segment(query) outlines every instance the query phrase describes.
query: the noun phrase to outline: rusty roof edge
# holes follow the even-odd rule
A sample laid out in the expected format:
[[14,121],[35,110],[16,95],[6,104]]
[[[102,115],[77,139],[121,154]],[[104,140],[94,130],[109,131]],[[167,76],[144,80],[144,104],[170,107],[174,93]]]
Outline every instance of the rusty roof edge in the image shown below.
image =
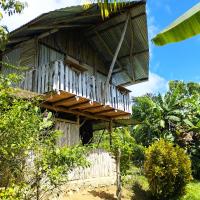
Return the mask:
[[[82,11],[76,14],[81,15],[79,14],[84,13],[93,8],[96,6],[97,6],[97,4],[93,4],[91,7],[85,10],[83,8],[81,5],[79,5],[68,7],[63,8],[54,10],[46,13],[44,13],[35,18],[21,26],[14,30],[9,33],[10,38],[11,37],[15,34],[22,30],[27,28],[33,24],[38,22],[40,20],[46,16],[50,15],[50,14],[55,12],[64,11],[64,9],[69,8],[69,9],[72,8],[78,8],[78,7],[82,8]],[[122,8],[122,10],[120,10],[116,13],[114,13],[107,19],[109,20],[117,15],[121,12],[128,9],[135,7],[139,5],[147,3],[146,2],[146,0],[142,0],[136,1],[134,0],[129,3],[128,4],[126,7]],[[103,23],[107,21],[106,19]],[[98,13],[98,10],[97,11]]]

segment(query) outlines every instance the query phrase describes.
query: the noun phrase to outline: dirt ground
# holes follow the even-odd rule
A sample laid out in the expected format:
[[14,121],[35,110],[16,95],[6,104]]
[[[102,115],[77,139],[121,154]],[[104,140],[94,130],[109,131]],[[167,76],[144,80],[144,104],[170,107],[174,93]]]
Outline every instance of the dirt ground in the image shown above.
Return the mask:
[[[87,189],[81,190],[77,192],[71,193],[73,192],[68,193],[64,198],[63,200],[115,200],[117,199],[115,194],[116,192],[116,186],[110,186],[106,187],[101,187],[94,189]],[[122,199],[125,200],[130,200],[131,198],[131,192],[125,189],[123,189],[122,195]]]

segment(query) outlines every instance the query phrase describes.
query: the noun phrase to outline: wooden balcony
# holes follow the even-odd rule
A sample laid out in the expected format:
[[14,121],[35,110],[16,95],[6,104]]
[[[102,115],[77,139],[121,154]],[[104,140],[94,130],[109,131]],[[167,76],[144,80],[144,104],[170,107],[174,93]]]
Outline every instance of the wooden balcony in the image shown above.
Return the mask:
[[30,90],[32,86],[32,91],[42,94],[46,94],[45,97],[45,102],[43,106],[49,109],[53,109],[57,111],[64,111],[74,113],[85,113],[95,116],[93,117],[101,117],[116,118],[130,115],[130,106],[129,93],[130,91],[122,87],[118,87],[110,84],[107,90],[105,99],[103,99],[104,88],[105,82],[93,76],[86,72],[77,71],[67,65],[64,65],[63,61],[58,60],[52,63],[46,64],[38,67],[40,68],[35,72],[33,84],[30,86],[30,82],[31,76],[29,71],[26,75],[26,78],[23,84],[24,89]]

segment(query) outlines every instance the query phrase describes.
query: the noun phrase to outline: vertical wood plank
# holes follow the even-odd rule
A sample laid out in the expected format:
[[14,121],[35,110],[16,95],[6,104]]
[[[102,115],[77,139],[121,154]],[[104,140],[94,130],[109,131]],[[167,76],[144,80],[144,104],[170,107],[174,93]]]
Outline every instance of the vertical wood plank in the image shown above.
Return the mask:
[[65,67],[65,89],[68,93],[69,91],[69,68],[67,64]]
[[50,71],[50,67],[49,64],[46,64],[46,68],[45,66],[46,70],[46,71],[45,75],[46,73],[45,83],[45,87],[44,92],[48,92],[49,78]]
[[49,81],[48,85],[47,92],[51,91],[53,88],[53,82],[54,70],[54,66],[51,62],[48,66],[49,66]]
[[41,65],[39,65],[38,70],[38,90],[37,88],[38,93],[41,93]]
[[86,97],[86,73],[84,73],[82,79],[83,77],[83,87],[82,85],[83,89],[83,97]]
[[87,79],[86,77],[87,83],[87,88],[86,86],[87,92],[87,98],[90,99],[90,94],[91,88],[90,81],[90,77],[88,73],[87,74]]
[[60,63],[60,89],[63,90],[64,90],[64,65],[63,61],[59,61]]
[[58,91],[59,89],[58,73],[58,62],[56,61],[53,66],[54,66],[54,75],[53,86],[53,90],[54,90]]
[[78,94],[79,96],[83,96],[82,91],[82,73],[79,73],[79,79],[78,83],[79,81],[79,85],[78,88],[79,86],[78,90]]
[[41,93],[44,93],[45,79],[45,67],[46,67],[44,63],[42,66],[42,71],[41,76],[42,74],[41,78],[42,76],[41,81]]
[[70,93],[73,93],[73,87],[72,89],[73,85],[73,80],[72,71],[70,67],[69,70],[69,79],[70,89]]

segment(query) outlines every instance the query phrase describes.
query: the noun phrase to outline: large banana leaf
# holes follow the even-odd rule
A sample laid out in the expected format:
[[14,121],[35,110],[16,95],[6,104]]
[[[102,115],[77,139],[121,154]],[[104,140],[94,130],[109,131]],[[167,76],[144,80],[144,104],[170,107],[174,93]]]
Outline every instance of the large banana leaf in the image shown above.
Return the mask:
[[199,3],[193,7],[176,20],[168,27],[161,32],[154,38],[153,37],[153,41],[156,45],[161,46],[169,43],[178,42],[189,38],[195,36],[195,35],[200,34],[200,3]]

